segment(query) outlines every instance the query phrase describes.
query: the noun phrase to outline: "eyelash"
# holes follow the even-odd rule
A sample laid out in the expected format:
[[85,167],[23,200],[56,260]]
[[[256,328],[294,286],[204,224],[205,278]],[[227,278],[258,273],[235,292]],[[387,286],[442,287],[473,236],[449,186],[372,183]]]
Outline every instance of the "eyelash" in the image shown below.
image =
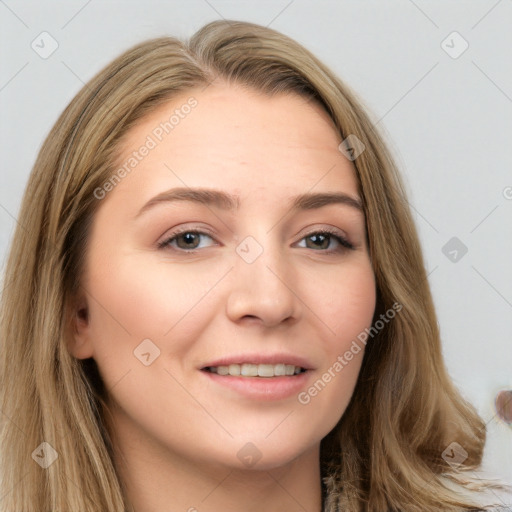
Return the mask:
[[[333,238],[341,245],[335,249],[320,250],[310,249],[316,252],[323,252],[328,254],[342,252],[349,250],[354,250],[355,246],[337,232],[328,228],[309,233],[303,237],[300,241],[315,235],[327,235]],[[170,248],[175,251],[191,254],[195,254],[202,249],[193,249],[171,248],[170,243],[174,241],[179,236],[184,234],[205,235],[213,239],[214,239],[213,235],[205,231],[190,229],[182,229],[175,232],[168,238],[157,244],[159,249],[163,249]]]

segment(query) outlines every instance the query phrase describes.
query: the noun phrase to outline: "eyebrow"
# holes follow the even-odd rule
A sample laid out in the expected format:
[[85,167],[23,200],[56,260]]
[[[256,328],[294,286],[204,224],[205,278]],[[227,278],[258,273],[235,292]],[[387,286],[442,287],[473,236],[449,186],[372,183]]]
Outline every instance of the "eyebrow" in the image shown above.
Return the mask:
[[[157,195],[148,201],[138,212],[137,217],[159,204],[168,203],[176,201],[188,201],[216,207],[223,210],[232,211],[238,210],[240,206],[240,198],[222,191],[213,189],[184,187],[169,190]],[[360,199],[341,192],[333,192],[331,193],[306,193],[292,198],[290,206],[291,210],[310,210],[320,208],[327,205],[334,204],[340,204],[348,206],[363,214],[363,207]]]

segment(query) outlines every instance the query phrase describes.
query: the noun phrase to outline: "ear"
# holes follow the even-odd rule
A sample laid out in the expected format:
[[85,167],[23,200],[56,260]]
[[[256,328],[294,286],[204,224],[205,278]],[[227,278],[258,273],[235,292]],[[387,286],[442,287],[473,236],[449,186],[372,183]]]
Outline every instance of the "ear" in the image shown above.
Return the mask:
[[70,324],[70,333],[68,347],[69,351],[75,358],[82,359],[86,359],[93,356],[93,346],[91,338],[90,317],[88,304],[85,295],[81,295],[73,300],[70,306],[69,312]]

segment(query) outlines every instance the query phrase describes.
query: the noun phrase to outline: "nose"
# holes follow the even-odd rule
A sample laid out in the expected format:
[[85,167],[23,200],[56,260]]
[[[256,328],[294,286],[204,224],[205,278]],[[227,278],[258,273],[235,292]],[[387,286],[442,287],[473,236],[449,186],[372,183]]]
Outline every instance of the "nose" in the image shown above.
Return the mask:
[[234,323],[247,322],[253,322],[268,327],[294,323],[299,319],[302,309],[302,304],[294,288],[297,284],[297,279],[293,275],[293,268],[284,260],[284,256],[278,248],[262,247],[253,240],[238,247],[233,270],[231,273],[232,285],[228,298],[226,308],[227,315]]

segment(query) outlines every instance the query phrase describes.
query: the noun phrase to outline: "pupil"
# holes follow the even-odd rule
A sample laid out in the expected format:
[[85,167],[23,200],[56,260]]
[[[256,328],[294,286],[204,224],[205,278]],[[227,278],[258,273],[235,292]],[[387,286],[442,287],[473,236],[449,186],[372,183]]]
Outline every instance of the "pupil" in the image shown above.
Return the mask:
[[[328,247],[329,241],[329,236],[320,234],[321,235],[312,235],[310,238],[316,246],[316,247],[320,247],[324,248]],[[325,241],[326,242],[328,243],[326,245]]]
[[182,235],[182,240],[184,241],[184,245],[188,246],[189,249],[191,245],[192,246],[194,247],[198,244],[194,244],[195,240],[197,243],[197,235],[193,233],[186,233]]

